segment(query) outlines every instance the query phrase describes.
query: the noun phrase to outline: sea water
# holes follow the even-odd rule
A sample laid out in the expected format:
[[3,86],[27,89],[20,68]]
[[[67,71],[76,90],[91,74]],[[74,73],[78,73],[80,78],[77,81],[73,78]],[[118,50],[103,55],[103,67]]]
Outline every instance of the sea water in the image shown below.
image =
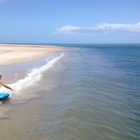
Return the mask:
[[[19,64],[13,68],[15,71],[15,67],[25,68],[24,73],[26,73],[14,82],[9,84],[16,89],[16,92],[12,94],[11,99],[6,101],[1,105],[0,134],[2,140],[10,139],[15,140],[23,140],[27,139],[34,140],[110,140],[139,140],[140,138],[140,44],[95,44],[93,45],[85,44],[74,45],[66,45],[70,48],[65,51],[61,52],[27,63]],[[2,87],[1,90],[5,90]],[[32,63],[33,65],[29,67]],[[20,72],[19,74],[24,72]]]

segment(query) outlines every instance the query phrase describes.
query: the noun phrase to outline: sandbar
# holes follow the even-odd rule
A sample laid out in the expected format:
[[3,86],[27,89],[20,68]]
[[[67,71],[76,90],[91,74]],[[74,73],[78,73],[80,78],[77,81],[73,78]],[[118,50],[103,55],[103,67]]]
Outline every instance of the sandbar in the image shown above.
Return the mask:
[[57,51],[61,51],[66,50],[66,47],[57,46],[53,46],[47,45],[49,46],[37,45],[21,45],[5,44],[0,44],[0,66],[7,65],[15,64],[23,62],[25,62],[35,59],[43,57],[51,54]]

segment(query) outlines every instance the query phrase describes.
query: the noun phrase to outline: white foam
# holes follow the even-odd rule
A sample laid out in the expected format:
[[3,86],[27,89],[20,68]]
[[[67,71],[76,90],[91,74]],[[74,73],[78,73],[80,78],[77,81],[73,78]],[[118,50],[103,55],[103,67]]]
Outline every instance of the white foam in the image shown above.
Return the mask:
[[[47,62],[46,64],[39,68],[35,68],[30,71],[24,79],[22,79],[15,83],[11,84],[8,85],[13,88],[14,90],[15,88],[16,93],[24,88],[25,88],[31,85],[40,80],[42,73],[44,72],[54,65],[60,58],[64,56],[64,52],[63,54],[61,54],[58,56],[50,60],[46,60]],[[4,92],[8,90],[3,87],[1,87],[0,90],[1,92],[5,91]]]

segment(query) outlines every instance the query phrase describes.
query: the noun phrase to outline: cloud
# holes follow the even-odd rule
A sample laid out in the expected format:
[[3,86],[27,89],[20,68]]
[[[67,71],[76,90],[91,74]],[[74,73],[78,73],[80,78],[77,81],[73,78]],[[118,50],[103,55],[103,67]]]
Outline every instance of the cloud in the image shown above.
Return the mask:
[[105,23],[92,27],[83,27],[73,26],[69,25],[61,27],[62,28],[57,28],[55,32],[53,33],[56,34],[72,34],[85,33],[83,34],[88,33],[107,32],[114,31],[118,31],[133,32],[139,32],[140,34],[140,22],[139,22],[135,24],[113,24]]
[[64,26],[55,30],[57,31],[53,33],[55,34],[71,34],[79,30],[82,30],[82,28],[80,27],[68,25],[66,26]]

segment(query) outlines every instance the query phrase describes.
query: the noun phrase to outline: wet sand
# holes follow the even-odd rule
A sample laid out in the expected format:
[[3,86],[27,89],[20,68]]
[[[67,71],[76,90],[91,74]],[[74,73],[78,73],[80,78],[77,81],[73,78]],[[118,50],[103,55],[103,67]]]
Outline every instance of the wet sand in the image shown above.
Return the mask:
[[63,47],[54,46],[50,46],[34,45],[5,45],[1,44],[0,47],[0,63],[1,67],[3,65],[8,65],[24,62],[26,62],[34,59],[41,58],[41,57],[49,55],[57,51],[61,51],[67,49]]

